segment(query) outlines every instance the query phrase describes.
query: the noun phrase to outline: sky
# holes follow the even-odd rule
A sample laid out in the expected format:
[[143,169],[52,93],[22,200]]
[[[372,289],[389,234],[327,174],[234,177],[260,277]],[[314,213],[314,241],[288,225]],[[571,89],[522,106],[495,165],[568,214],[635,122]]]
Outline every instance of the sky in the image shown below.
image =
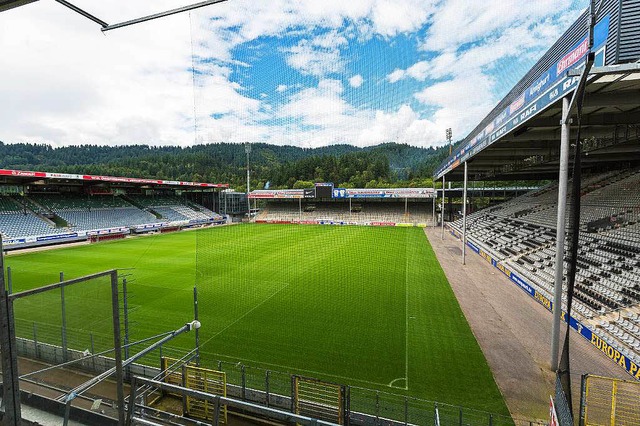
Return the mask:
[[[46,143],[55,146],[86,144],[111,145],[137,144],[186,146],[219,142],[262,142],[310,147],[340,143],[367,146],[391,141],[425,147],[445,144],[445,128],[452,128],[454,141],[465,137],[548,49],[588,5],[588,0],[269,0],[232,0],[185,13],[102,34],[98,25],[51,0],[41,1],[0,13],[0,142]],[[190,0],[71,1],[110,24],[189,4]]]

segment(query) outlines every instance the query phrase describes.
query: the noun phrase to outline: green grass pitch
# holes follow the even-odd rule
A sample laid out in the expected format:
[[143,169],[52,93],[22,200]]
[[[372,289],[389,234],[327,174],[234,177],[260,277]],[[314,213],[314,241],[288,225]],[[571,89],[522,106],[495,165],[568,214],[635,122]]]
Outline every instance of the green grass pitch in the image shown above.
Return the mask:
[[[14,292],[58,281],[61,270],[67,279],[113,268],[129,268],[132,341],[176,328],[193,318],[193,286],[198,285],[203,360],[239,361],[254,366],[315,377],[343,383],[504,414],[509,414],[488,366],[422,229],[416,228],[267,225],[258,224],[212,228],[195,231],[144,237],[9,256],[4,261],[12,269]],[[66,290],[68,326],[71,346],[86,346],[87,330],[108,340],[110,307],[108,281],[102,284]],[[60,324],[59,292],[25,302],[15,308],[19,332],[31,338],[31,323],[36,321],[40,340],[56,340],[56,332],[44,330]],[[189,350],[193,348],[193,336],[186,335],[171,344]]]

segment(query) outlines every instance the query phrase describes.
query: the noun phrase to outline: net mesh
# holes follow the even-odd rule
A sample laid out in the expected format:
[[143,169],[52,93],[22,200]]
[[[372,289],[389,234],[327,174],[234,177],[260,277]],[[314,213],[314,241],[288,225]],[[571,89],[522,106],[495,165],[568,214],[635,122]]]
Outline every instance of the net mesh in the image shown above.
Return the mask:
[[91,279],[77,284],[65,286],[64,290],[56,289],[15,300],[14,305],[14,312],[17,337],[37,341],[40,346],[45,345],[51,348],[66,346],[68,350],[98,352],[113,348],[113,328],[111,296],[111,285],[110,276]]
[[[354,378],[351,367],[365,352],[376,353],[383,360],[404,353],[405,335],[405,274],[408,231],[379,229],[376,238],[385,244],[370,246],[364,228],[343,228],[308,226],[249,225],[199,232],[197,239],[197,284],[202,318],[209,317],[213,322],[202,328],[201,357],[224,355],[233,359],[288,370],[333,374],[337,377]],[[386,383],[404,374],[404,355],[393,365],[378,363],[373,370],[380,372],[378,381]],[[368,322],[367,330],[352,326]],[[391,262],[387,253],[395,253],[398,257]]]

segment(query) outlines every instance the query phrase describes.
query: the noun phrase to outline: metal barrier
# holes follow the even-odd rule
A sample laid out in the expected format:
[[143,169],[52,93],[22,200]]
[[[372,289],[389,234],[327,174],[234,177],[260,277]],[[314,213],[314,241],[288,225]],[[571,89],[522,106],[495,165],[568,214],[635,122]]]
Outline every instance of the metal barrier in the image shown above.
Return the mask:
[[[227,392],[226,373],[217,371],[193,366],[184,365],[183,370],[184,384],[186,388],[192,389],[225,397],[227,396]],[[207,400],[186,394],[185,397],[185,413],[190,417],[207,420],[212,420],[217,417],[220,422],[227,423],[227,408],[226,404],[215,406]]]
[[349,415],[348,410],[348,404],[349,400],[346,386],[322,381],[316,379],[293,375],[292,378],[292,411],[298,414],[329,421],[342,425],[347,424]]
[[585,426],[598,426],[602,425],[613,426],[623,426],[640,425],[640,382],[624,380],[592,375],[584,375],[583,380],[581,406],[581,424]]

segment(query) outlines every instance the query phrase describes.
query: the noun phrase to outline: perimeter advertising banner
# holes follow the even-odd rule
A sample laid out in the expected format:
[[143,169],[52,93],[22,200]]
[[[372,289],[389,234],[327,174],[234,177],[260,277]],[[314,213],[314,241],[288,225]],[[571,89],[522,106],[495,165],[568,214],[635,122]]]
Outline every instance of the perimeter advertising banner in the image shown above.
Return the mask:
[[[640,381],[640,366],[626,356],[618,349],[603,339],[575,318],[562,311],[561,316],[562,320],[592,344],[618,365],[623,368],[632,376],[636,379]],[[553,303],[550,299],[530,285],[524,279],[504,265],[473,243],[467,241],[467,245],[493,266],[499,270],[505,275],[514,283],[549,311],[553,312]],[[460,232],[450,229],[452,235],[461,238]]]
[[[436,172],[437,178],[442,176],[495,142],[513,129],[540,113],[547,107],[577,87],[579,77],[570,77],[566,75],[569,69],[578,68],[582,66],[588,52],[588,36],[586,36],[570,48],[567,53],[545,72],[483,129],[474,135],[470,135],[462,146],[458,148]],[[594,29],[594,46],[593,50],[596,54],[594,66],[604,66],[604,50],[609,31],[610,15],[607,15],[597,23]]]
[[405,188],[367,189],[356,189],[334,188],[333,191],[333,198],[435,198],[435,191],[431,188]]
[[[431,188],[411,188],[357,189],[333,188],[331,194],[331,198],[336,199],[359,198],[435,198],[435,191]],[[254,190],[249,195],[249,199],[287,199],[310,198],[316,198],[317,187],[311,189],[292,189],[270,190]],[[322,187],[328,188],[328,185]]]

